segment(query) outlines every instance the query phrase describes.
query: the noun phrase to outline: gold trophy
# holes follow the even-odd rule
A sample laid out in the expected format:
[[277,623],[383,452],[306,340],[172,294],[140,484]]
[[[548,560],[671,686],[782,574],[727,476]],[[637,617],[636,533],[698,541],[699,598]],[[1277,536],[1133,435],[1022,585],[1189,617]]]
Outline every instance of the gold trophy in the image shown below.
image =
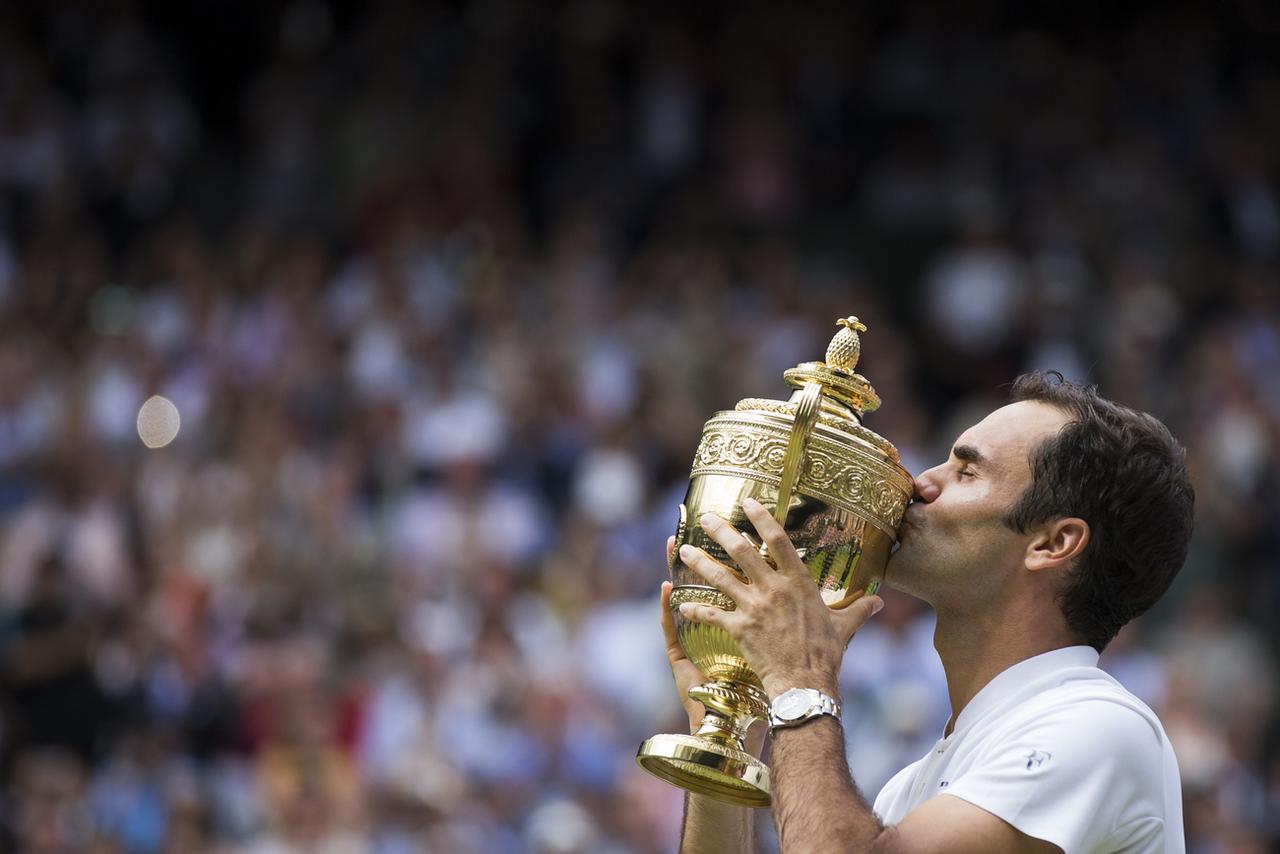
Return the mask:
[[859,333],[867,330],[855,317],[847,317],[828,347],[825,362],[807,362],[784,372],[784,380],[796,390],[787,402],[752,398],[739,401],[734,410],[717,412],[706,424],[694,458],[687,495],[679,510],[676,545],[669,568],[674,586],[670,598],[680,642],[687,656],[710,681],[688,692],[707,709],[696,734],[659,734],[648,739],[638,749],[637,762],[647,771],[686,790],[738,805],[767,808],[771,801],[768,767],[744,749],[744,737],[753,721],[768,717],[768,703],[762,684],[726,631],[680,617],[679,604],[693,601],[732,610],[736,605],[727,595],[707,585],[678,559],[678,545],[690,543],[737,571],[728,554],[695,523],[705,513],[717,514],[739,529],[767,557],[763,545],[740,507],[748,496],[767,506],[789,535],[828,607],[839,609],[878,589],[904,510],[913,493],[913,478],[901,467],[897,450],[887,441],[861,424],[862,414],[879,408],[880,400],[868,381],[854,371],[860,352]]

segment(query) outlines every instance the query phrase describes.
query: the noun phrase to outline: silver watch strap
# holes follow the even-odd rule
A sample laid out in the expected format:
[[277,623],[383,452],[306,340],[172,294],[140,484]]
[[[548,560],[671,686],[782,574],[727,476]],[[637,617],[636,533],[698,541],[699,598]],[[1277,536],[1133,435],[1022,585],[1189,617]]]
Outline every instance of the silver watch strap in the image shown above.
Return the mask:
[[815,697],[816,702],[809,707],[805,714],[798,718],[790,720],[779,718],[770,708],[770,727],[786,727],[798,725],[821,715],[829,715],[835,717],[838,721],[841,717],[841,706],[837,700],[816,689],[805,689],[810,691]]

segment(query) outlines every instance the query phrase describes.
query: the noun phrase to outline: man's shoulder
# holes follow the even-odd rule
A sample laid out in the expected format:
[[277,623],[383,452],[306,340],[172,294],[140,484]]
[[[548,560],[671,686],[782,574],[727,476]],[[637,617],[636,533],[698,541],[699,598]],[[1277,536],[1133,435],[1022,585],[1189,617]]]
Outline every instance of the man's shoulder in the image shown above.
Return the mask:
[[1084,675],[1079,679],[1066,680],[1009,709],[986,732],[978,733],[956,765],[946,792],[984,808],[1028,835],[1053,842],[1066,850],[1091,850],[1105,840],[1109,846],[1121,838],[1159,839],[1165,827],[1176,828],[1180,823],[1180,796],[1176,761],[1158,718],[1148,707],[1113,680]]
[[1167,738],[1157,714],[1112,677],[1098,668],[1077,668],[1058,682],[1043,689],[1005,712],[999,719],[992,722],[993,727],[1009,735],[1031,732],[1045,734],[1056,731],[1061,739],[1081,739],[1083,748],[1090,752],[1118,750],[1122,753],[1163,749]]
[[[899,821],[918,801],[938,793],[939,787],[980,804],[1002,796],[1025,799],[1031,785],[1047,792],[1084,791],[1095,784],[1110,790],[1147,793],[1157,799],[1167,778],[1177,777],[1176,763],[1156,713],[1113,678],[1096,667],[1079,667],[1028,683],[932,749],[925,757],[902,770],[887,783],[876,801],[876,812],[886,821]],[[938,776],[938,781],[926,780],[923,788],[916,785],[922,775]]]

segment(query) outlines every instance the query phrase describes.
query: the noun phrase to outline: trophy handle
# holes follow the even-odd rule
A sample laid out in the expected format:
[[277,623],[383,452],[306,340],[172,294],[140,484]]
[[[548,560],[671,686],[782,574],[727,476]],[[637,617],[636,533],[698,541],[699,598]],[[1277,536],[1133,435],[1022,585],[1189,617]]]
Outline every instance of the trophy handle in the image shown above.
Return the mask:
[[799,398],[781,475],[774,515],[779,524],[784,526],[791,498],[803,464],[805,450],[819,414],[822,395],[822,386],[816,382],[809,382],[804,385]]

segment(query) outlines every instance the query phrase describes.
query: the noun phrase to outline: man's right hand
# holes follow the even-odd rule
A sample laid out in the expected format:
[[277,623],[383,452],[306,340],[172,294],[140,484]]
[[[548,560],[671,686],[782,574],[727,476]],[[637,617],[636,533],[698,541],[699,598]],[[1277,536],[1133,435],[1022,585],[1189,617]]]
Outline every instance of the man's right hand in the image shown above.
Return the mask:
[[[661,589],[661,620],[666,646],[666,653],[680,700],[689,718],[691,733],[695,732],[701,724],[705,711],[702,704],[689,698],[689,690],[707,681],[703,674],[687,657],[678,640],[673,612],[670,607],[670,597],[673,585],[670,581],[663,581]],[[675,536],[668,538],[666,551],[669,566],[675,547]]]

